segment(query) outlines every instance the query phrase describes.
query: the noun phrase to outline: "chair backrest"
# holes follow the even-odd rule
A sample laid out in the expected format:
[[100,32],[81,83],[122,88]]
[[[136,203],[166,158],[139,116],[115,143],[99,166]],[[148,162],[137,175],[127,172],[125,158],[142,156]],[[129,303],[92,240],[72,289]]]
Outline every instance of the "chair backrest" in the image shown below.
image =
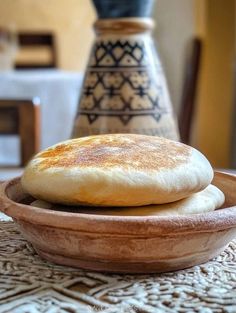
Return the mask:
[[191,40],[189,53],[187,59],[184,77],[184,82],[182,92],[181,102],[180,106],[179,123],[180,137],[182,142],[189,144],[190,142],[191,128],[193,120],[196,98],[196,94],[198,82],[200,65],[202,50],[202,43],[199,38],[195,38]]
[[22,32],[18,33],[18,43],[21,51],[21,48],[28,49],[32,49],[32,47],[35,51],[35,48],[39,49],[43,47],[48,49],[50,53],[50,58],[49,62],[45,63],[40,60],[34,61],[30,61],[26,62],[18,61],[16,62],[15,67],[17,69],[23,69],[52,68],[56,68],[57,66],[57,60],[56,47],[55,38],[53,34],[52,33],[26,32]]
[[39,100],[33,99],[35,100],[0,100],[0,135],[13,135],[18,134],[20,138],[21,154],[21,166],[24,166],[30,159],[33,155],[39,151],[40,145],[40,111]]

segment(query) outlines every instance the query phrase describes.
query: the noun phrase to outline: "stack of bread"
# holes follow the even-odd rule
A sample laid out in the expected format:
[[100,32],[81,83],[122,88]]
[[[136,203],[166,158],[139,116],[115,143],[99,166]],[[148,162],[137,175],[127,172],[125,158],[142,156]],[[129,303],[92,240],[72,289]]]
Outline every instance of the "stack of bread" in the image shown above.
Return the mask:
[[80,138],[66,141],[53,146],[37,154],[29,163],[24,172],[22,179],[22,187],[37,200],[31,204],[43,208],[69,210],[77,212],[95,214],[131,216],[157,215],[176,215],[201,213],[211,211],[221,207],[224,202],[224,195],[218,188],[211,184],[213,177],[213,170],[208,160],[197,150],[181,143],[158,137],[129,134],[107,134]]

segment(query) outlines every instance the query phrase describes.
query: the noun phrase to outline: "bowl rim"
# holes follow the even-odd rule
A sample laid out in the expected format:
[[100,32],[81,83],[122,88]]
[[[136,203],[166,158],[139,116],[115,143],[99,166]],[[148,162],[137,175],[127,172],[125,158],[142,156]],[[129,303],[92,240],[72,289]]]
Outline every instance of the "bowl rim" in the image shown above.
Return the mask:
[[[214,232],[236,227],[236,205],[215,211],[190,215],[172,216],[119,216],[101,215],[58,211],[40,208],[30,205],[22,204],[14,201],[8,196],[7,191],[10,186],[19,184],[21,177],[17,177],[1,184],[0,193],[0,211],[10,216],[15,220],[27,223],[55,228],[68,229],[88,233],[103,233],[106,235],[116,234],[141,236],[153,235],[164,236],[172,234],[177,234],[203,232]],[[223,172],[214,171],[217,177],[225,177],[235,182],[236,176]]]

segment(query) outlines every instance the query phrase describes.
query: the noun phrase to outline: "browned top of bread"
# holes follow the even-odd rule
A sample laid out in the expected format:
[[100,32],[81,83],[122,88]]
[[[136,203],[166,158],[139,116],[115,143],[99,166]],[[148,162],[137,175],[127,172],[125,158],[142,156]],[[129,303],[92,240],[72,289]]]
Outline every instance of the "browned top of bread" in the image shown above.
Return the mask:
[[109,134],[75,139],[64,142],[47,149],[34,157],[25,169],[22,179],[22,184],[25,190],[36,198],[56,203],[73,205],[122,206],[136,206],[172,202],[186,197],[205,188],[211,182],[213,175],[212,169],[206,158],[199,152],[193,148],[164,138],[130,134]]
[[104,135],[85,137],[67,141],[47,149],[36,156],[41,161],[38,163],[39,169],[55,168],[90,167],[109,168],[118,166],[124,168],[136,168],[149,170],[153,169],[157,170],[163,168],[170,169],[182,163],[186,162],[191,152],[191,148],[185,145],[159,137],[152,137],[143,135],[127,134],[111,134]]

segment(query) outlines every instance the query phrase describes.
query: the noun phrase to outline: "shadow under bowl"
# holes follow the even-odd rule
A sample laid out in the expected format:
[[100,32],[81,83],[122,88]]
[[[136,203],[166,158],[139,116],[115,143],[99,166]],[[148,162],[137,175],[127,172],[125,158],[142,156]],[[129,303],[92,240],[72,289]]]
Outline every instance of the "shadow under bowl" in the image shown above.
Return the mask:
[[212,212],[190,215],[161,217],[155,216],[111,216],[57,211],[39,208],[27,204],[35,199],[23,192],[19,177],[4,183],[1,188],[0,201],[0,210],[13,218],[25,238],[32,244],[39,255],[48,260],[56,263],[90,270],[123,273],[141,273],[164,272],[182,269],[206,262],[219,254],[236,235],[236,176],[219,172],[215,172],[214,184],[224,192],[226,199],[223,208]]

